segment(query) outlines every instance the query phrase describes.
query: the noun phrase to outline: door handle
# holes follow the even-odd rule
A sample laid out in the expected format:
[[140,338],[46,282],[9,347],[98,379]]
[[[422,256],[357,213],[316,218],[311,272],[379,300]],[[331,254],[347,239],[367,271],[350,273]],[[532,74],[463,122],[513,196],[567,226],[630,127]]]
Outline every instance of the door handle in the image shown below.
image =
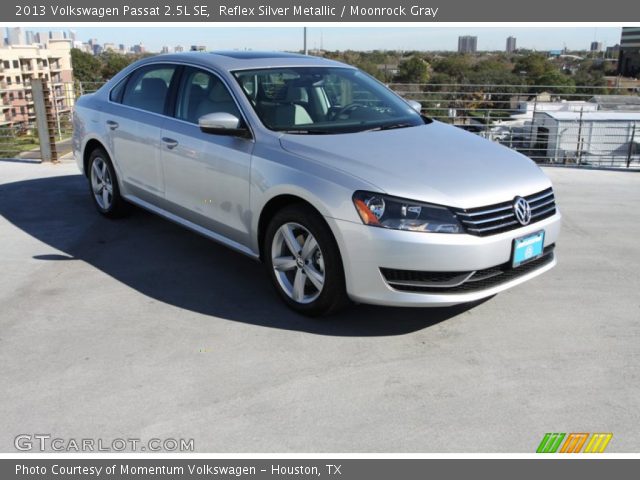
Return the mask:
[[168,149],[172,149],[176,147],[178,145],[178,141],[167,137],[163,137],[162,140],[162,141],[166,146]]
[[119,126],[120,125],[116,122],[112,120],[107,120],[106,123],[108,127],[112,130],[114,130],[118,128]]

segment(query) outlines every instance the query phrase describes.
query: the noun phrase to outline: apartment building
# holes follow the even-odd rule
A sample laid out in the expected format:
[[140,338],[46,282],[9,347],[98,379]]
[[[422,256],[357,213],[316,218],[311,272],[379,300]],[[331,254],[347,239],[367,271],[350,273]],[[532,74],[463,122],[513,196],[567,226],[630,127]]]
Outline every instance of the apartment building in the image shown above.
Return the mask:
[[48,84],[51,94],[51,99],[58,114],[69,112],[73,106],[74,97],[73,92],[73,77],[70,52],[72,40],[62,38],[51,38],[45,45],[39,44],[11,44],[0,48],[0,105],[2,110],[0,114],[0,126],[15,125],[25,125],[34,121],[35,115],[31,83],[35,79],[41,79]]

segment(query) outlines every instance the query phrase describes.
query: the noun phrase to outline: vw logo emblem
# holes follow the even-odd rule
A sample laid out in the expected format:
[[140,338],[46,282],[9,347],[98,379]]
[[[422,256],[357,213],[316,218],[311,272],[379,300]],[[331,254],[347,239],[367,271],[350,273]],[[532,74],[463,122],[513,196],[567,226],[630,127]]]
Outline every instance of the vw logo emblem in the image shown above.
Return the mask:
[[513,204],[513,208],[516,218],[520,224],[525,225],[529,224],[531,217],[531,208],[527,200],[521,197],[516,197]]

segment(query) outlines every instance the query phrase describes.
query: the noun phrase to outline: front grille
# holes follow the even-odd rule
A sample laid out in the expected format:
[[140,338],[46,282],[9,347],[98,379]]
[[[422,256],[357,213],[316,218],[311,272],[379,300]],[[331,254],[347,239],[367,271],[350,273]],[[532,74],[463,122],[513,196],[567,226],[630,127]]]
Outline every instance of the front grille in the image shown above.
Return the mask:
[[[513,201],[512,201],[481,207],[468,209],[452,209],[460,221],[467,233],[478,236],[485,236],[492,235],[512,230],[522,226],[516,219],[513,207]],[[552,188],[547,189],[524,197],[529,203],[531,207],[531,219],[530,224],[540,221],[553,215],[556,213],[556,207],[554,194]]]
[[466,293],[483,290],[502,284],[531,272],[551,262],[554,257],[554,245],[550,245],[544,248],[543,256],[513,268],[511,262],[481,270],[466,272],[437,272],[402,270],[382,268],[380,270],[387,283],[396,290],[414,292],[437,293]]

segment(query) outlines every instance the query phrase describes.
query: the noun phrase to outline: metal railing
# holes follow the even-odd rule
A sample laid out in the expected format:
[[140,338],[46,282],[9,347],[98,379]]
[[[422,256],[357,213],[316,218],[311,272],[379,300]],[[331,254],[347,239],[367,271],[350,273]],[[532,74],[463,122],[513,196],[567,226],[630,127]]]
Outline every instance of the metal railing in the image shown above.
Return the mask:
[[[0,126],[0,158],[18,158],[27,156],[28,152],[37,151],[39,147],[38,134],[34,122],[23,122],[18,125],[8,125]],[[0,120],[6,121],[7,119],[0,116]]]
[[[34,96],[31,84],[25,84],[13,90],[13,98],[8,100],[11,107],[0,112],[0,158],[41,158]],[[60,154],[70,151],[70,138],[72,134],[72,111],[78,94],[74,83],[59,83],[48,81],[47,85],[48,99],[51,110],[51,118],[45,121]]]
[[539,163],[600,167],[625,168],[640,168],[640,98],[637,93],[620,87],[542,85],[538,86],[518,85],[423,84],[389,84],[390,87],[405,98],[421,102],[424,114],[437,120],[452,124],[521,152]]
[[[518,151],[542,164],[633,169],[640,169],[640,98],[637,93],[620,87],[545,85],[415,84],[393,83],[388,86],[405,98],[419,101],[425,115],[469,131]],[[76,98],[81,95],[95,92],[105,82],[60,83],[52,82],[57,112],[55,139],[65,141],[72,133],[71,114]],[[37,135],[33,135],[33,122],[10,123],[0,119],[0,157],[10,156],[26,146],[37,148]]]

